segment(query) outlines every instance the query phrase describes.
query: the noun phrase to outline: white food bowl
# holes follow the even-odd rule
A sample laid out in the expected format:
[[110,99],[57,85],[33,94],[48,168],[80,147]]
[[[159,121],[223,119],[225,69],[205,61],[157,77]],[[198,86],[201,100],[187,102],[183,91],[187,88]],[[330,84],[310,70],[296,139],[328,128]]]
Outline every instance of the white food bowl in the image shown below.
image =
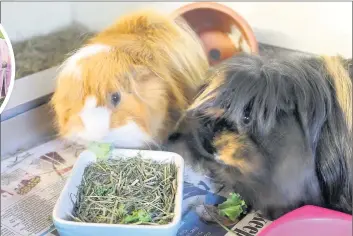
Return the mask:
[[174,218],[172,222],[168,224],[159,226],[139,225],[106,224],[96,223],[84,223],[71,221],[69,216],[72,212],[78,187],[81,183],[82,177],[86,166],[93,162],[97,161],[96,155],[90,151],[85,151],[81,153],[73,168],[71,175],[68,180],[57,201],[53,211],[53,219],[55,227],[61,236],[171,236],[176,235],[181,221],[182,209],[184,162],[183,158],[178,154],[169,152],[153,151],[146,151],[122,149],[116,149],[112,151],[113,156],[133,157],[140,153],[142,158],[160,161],[174,162],[178,169],[177,176],[177,188],[175,201]]

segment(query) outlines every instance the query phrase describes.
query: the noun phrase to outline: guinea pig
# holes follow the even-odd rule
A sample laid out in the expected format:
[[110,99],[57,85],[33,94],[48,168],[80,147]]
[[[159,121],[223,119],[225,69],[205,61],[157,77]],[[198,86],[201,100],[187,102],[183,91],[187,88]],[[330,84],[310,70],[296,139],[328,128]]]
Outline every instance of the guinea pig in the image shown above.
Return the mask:
[[87,144],[91,142],[101,142],[110,143],[117,147],[126,148],[142,148],[160,146],[173,132],[177,130],[187,108],[196,94],[200,85],[204,83],[204,75],[208,68],[208,62],[202,44],[196,35],[186,23],[180,19],[175,20],[170,17],[155,11],[148,10],[134,12],[121,17],[112,25],[96,35],[66,60],[61,66],[57,79],[57,85],[51,101],[55,116],[59,135],[65,139],[82,144]]
[[200,162],[218,179],[231,187],[242,196],[251,208],[261,211],[265,217],[273,220],[298,207],[309,204],[328,208],[351,214],[352,208],[352,81],[338,59],[334,57],[294,57],[268,59],[262,56],[240,54],[219,64],[209,72],[209,82],[204,85],[199,95],[190,107],[189,115],[191,131],[187,141],[194,154],[196,162]]

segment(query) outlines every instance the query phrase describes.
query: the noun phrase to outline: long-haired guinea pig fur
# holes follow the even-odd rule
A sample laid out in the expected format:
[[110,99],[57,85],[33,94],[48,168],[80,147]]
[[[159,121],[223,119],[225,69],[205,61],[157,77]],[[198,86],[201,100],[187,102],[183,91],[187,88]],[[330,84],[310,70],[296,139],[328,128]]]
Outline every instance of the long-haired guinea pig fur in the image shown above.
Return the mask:
[[254,55],[238,55],[210,70],[210,82],[204,85],[199,95],[190,107],[191,131],[187,141],[195,154],[196,162],[202,162],[214,176],[240,194],[252,209],[260,210],[268,219],[275,219],[298,207],[309,204],[328,208],[352,214],[352,165],[352,80],[338,58],[334,57],[295,57],[271,59]]
[[186,23],[180,19],[174,19],[158,12],[148,10],[130,13],[118,19],[116,23],[99,33],[91,39],[64,62],[58,75],[56,90],[51,101],[55,116],[59,135],[63,138],[84,144],[94,141],[113,143],[116,147],[129,148],[144,148],[158,146],[168,139],[169,135],[173,133],[202,83],[208,68],[208,62],[201,42]]

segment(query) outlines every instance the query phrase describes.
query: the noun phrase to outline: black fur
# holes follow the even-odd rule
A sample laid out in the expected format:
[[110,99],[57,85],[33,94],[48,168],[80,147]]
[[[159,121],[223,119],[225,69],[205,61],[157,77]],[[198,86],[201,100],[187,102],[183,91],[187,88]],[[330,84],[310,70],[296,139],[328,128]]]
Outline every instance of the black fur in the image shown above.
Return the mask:
[[[300,206],[310,204],[329,208],[351,214],[352,210],[351,167],[349,163],[352,161],[352,132],[348,129],[345,116],[338,103],[332,80],[325,69],[324,62],[318,58],[309,58],[267,59],[263,57],[251,55],[238,55],[220,64],[214,71],[213,79],[220,80],[224,79],[222,85],[215,90],[213,98],[203,103],[191,112],[189,145],[198,157],[198,162],[202,161],[215,175],[226,183],[233,186],[235,191],[241,194],[248,203],[256,209],[261,210],[266,217],[274,219]],[[248,162],[258,164],[261,168],[255,170],[251,173],[243,174],[236,168],[219,163],[214,160],[214,154],[218,152],[213,145],[214,137],[223,130],[245,135],[246,149],[241,152],[242,157],[246,158]],[[225,113],[220,117],[215,118],[206,114],[209,108],[225,108]],[[224,76],[217,77],[217,73]]]

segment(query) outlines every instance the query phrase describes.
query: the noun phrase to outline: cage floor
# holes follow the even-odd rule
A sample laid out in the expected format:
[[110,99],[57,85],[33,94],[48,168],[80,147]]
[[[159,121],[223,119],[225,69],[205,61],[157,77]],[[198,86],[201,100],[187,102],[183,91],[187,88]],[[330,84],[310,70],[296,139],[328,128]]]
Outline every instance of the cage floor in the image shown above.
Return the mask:
[[31,39],[16,43],[13,43],[13,47],[16,64],[16,74],[15,78],[18,79],[23,77],[58,65],[66,59],[69,54],[81,46],[87,38],[91,37],[93,33],[88,31],[87,29],[80,25],[74,25],[67,27],[46,35],[42,35],[31,38]]

